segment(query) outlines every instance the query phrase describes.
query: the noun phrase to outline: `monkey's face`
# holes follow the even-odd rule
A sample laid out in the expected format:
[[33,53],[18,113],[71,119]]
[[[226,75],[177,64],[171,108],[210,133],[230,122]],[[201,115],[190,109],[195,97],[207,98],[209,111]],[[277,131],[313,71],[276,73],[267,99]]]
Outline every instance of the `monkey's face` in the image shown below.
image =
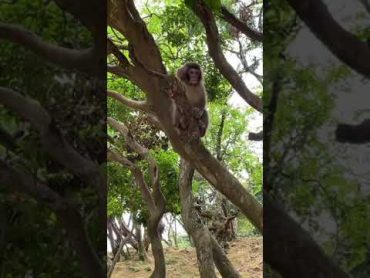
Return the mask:
[[188,71],[188,81],[190,85],[198,85],[201,79],[201,73],[199,69],[194,68],[190,68]]

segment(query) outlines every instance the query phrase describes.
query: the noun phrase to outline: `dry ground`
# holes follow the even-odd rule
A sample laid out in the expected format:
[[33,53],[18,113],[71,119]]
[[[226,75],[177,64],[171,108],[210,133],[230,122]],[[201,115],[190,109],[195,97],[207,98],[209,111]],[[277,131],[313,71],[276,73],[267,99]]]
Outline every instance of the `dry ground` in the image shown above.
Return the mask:
[[[249,278],[259,278],[263,277],[262,246],[262,237],[255,237],[251,238],[247,238],[239,239],[232,243],[228,255],[229,258],[242,277]],[[165,248],[165,251],[167,274],[167,278],[199,278],[196,255],[194,248],[189,247],[185,249],[178,249],[173,247]],[[150,253],[149,257],[149,261],[146,263],[139,261],[135,258],[128,261],[122,261],[117,263],[111,278],[148,278],[150,275],[153,268],[153,259]]]

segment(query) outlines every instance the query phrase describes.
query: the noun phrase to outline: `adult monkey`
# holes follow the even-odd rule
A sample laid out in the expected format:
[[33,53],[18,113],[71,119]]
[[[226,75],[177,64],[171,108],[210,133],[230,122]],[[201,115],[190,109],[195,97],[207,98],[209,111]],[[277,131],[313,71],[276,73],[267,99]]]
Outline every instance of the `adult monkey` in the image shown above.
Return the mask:
[[[175,102],[173,109],[173,121],[174,125],[180,132],[187,131],[190,136],[194,138],[203,137],[206,133],[208,127],[209,121],[208,113],[206,109],[207,99],[207,93],[204,84],[202,71],[198,63],[190,62],[179,68],[176,75],[184,87],[185,95],[182,96],[178,94],[176,90],[171,90],[170,96]],[[185,105],[187,101],[189,105]]]

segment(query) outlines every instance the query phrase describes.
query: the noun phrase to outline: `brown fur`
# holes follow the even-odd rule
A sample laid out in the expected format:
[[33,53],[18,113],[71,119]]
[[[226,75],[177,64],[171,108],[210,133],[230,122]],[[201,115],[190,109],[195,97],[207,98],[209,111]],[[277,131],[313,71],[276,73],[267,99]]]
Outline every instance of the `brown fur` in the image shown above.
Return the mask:
[[[203,80],[203,75],[198,63],[187,63],[177,71],[177,77],[180,82],[177,86],[181,86],[185,90],[185,94],[181,94],[178,92],[183,90],[172,90],[172,97],[174,101],[173,114],[173,122],[180,134],[186,132],[190,137],[195,138],[203,137],[205,135],[208,125],[208,114],[206,108],[207,99],[205,86]],[[189,83],[189,69],[195,69],[199,70],[199,77],[198,84],[194,85]]]

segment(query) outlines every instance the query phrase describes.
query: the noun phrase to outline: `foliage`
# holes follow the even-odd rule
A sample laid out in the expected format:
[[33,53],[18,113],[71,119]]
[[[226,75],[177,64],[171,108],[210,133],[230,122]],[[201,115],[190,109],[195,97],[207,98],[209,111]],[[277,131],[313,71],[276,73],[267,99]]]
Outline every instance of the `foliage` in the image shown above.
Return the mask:
[[177,238],[179,248],[184,248],[191,247],[192,245],[190,241],[189,242],[189,237],[187,236],[178,236],[178,240]]
[[[204,28],[199,20],[186,5],[192,5],[195,1],[170,1],[158,2],[157,1],[143,3],[140,12],[159,49],[166,68],[173,73],[187,61],[197,61],[201,66],[204,74],[208,97],[208,108],[212,122],[209,131],[203,141],[216,157],[218,147],[224,152],[222,160],[233,173],[242,180],[246,186],[261,200],[262,196],[262,167],[261,163],[246,142],[248,120],[252,113],[251,109],[242,109],[230,107],[227,103],[233,93],[230,84],[215,67],[213,62],[207,54],[207,48]],[[178,171],[179,157],[171,148],[166,137],[154,127],[141,123],[142,114],[127,108],[113,100],[108,100],[108,115],[125,123],[129,127],[133,137],[141,144],[149,149],[159,165],[161,187],[167,201],[167,211],[176,214],[180,214],[180,206],[178,192]],[[147,213],[140,194],[129,171],[112,163],[109,167],[109,214],[116,215],[125,212],[129,212],[135,215],[140,214],[142,220]],[[108,74],[108,88],[119,92],[129,98],[136,100],[145,100],[144,94],[140,90],[122,78]],[[196,195],[206,199],[216,192],[197,173],[193,183],[193,190]],[[218,22],[223,47],[234,48],[235,36],[230,35],[230,29],[224,21]],[[121,147],[125,144],[119,135],[109,128],[108,133],[115,139],[114,144],[126,157],[130,154]],[[108,27],[108,35],[120,45],[128,44],[123,37],[114,30]],[[221,145],[218,145],[217,135],[222,113],[226,115]],[[220,10],[221,1],[207,1],[207,5],[214,11]],[[135,160],[145,174],[145,179],[150,182],[147,164]],[[227,6],[231,6],[228,0]],[[255,44],[251,49],[256,48]]]
[[[343,269],[350,270],[366,261],[369,236],[364,231],[369,228],[366,220],[368,197],[363,197],[358,189],[359,185],[354,178],[345,174],[346,169],[336,161],[337,153],[331,141],[331,135],[324,131],[325,127],[332,131],[333,120],[331,114],[334,107],[334,99],[331,93],[333,87],[344,82],[350,76],[347,67],[333,67],[329,70],[324,71],[319,65],[303,65],[301,61],[289,51],[301,29],[292,10],[285,1],[269,2],[265,15],[265,35],[268,39],[264,41],[265,71],[269,81],[264,87],[264,102],[269,103],[273,94],[277,95],[278,101],[274,119],[271,141],[271,159],[268,178],[273,185],[273,192],[298,219],[301,223],[305,223],[314,238],[321,237],[324,243],[320,243],[326,252],[342,265]],[[335,224],[335,231],[328,230],[326,224],[329,220]],[[270,112],[270,105],[265,105],[265,116]]]
[[[100,104],[106,97],[93,90],[94,86],[85,75],[45,63],[41,58],[22,47],[3,41],[0,47],[0,63],[7,66],[1,69],[0,82],[1,86],[8,87],[40,102],[53,118],[53,124],[79,153],[100,162],[105,160],[105,146],[101,144],[105,139],[104,121],[105,107]],[[2,272],[5,276],[11,273],[12,277],[30,276],[45,277],[81,277],[81,269],[78,257],[68,241],[64,230],[56,220],[55,214],[44,205],[27,196],[14,192],[2,186],[0,190],[0,202],[1,226],[4,227],[0,244],[0,256],[7,259],[2,261]],[[39,135],[29,124],[7,109],[0,109],[0,127],[14,137],[16,148],[11,152],[0,146],[0,155],[2,159],[9,161],[16,167],[25,169],[62,196],[68,197],[79,210],[83,219],[89,219],[86,224],[93,248],[98,249],[102,259],[105,246],[103,232],[97,224],[96,206],[97,198],[95,191],[78,178],[69,173],[51,159],[42,146]],[[53,2],[45,6],[45,1],[36,1],[22,0],[13,5],[4,2],[0,4],[0,17],[2,22],[18,24],[35,33],[46,41],[65,47],[80,49],[91,45],[91,34],[71,15],[63,11]]]
[[[221,8],[221,1],[219,0],[205,0],[204,2],[211,10],[215,11],[219,11]],[[184,1],[187,6],[192,7],[196,4],[196,0],[186,0]]]
[[238,231],[237,232],[239,236],[244,237],[255,236],[259,234],[255,227],[244,217],[238,217],[237,227]]

